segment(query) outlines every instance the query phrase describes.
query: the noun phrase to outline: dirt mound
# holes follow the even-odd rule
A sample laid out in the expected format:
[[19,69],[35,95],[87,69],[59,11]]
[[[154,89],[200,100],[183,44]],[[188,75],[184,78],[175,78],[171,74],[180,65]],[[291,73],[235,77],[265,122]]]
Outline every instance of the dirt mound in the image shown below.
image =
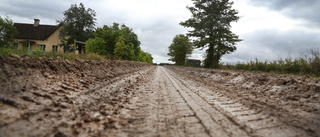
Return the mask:
[[140,76],[146,70],[153,66],[152,65],[137,62],[104,60],[98,61],[85,61],[81,60],[69,61],[61,59],[41,58],[32,58],[25,56],[19,56],[11,54],[5,59],[0,56],[0,136],[44,136],[53,135],[60,136],[80,134],[86,136],[97,135],[100,130],[116,128],[119,122],[127,122],[116,118],[119,108],[121,108],[123,103],[127,102],[130,97],[129,92],[131,86],[139,82]]
[[179,67],[170,67],[166,67],[173,70],[177,73],[195,81],[202,83],[207,87],[228,97],[229,98],[234,99],[251,108],[261,111],[263,111],[269,115],[280,117],[283,122],[288,124],[308,131],[311,136],[316,136],[320,135],[320,79],[318,78],[301,77],[297,76],[279,75],[258,73],[240,72],[221,70]]

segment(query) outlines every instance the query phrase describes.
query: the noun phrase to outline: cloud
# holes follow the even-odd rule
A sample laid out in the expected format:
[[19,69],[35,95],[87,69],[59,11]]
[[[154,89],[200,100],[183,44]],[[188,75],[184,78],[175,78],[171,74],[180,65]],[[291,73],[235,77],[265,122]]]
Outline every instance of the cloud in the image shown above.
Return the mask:
[[244,41],[239,43],[237,47],[238,47],[237,51],[229,55],[223,56],[222,62],[237,63],[238,61],[242,62],[246,62],[257,59],[264,61],[270,61],[277,60],[281,58],[286,58],[290,57],[295,58],[302,57],[306,54],[308,50],[320,47],[319,43],[320,43],[320,32],[314,32],[312,33],[301,30],[291,30],[287,31],[271,30],[258,30],[248,34],[244,36]]
[[275,10],[280,12],[290,17],[297,19],[302,19],[309,23],[310,26],[319,28],[320,22],[320,14],[318,14],[320,7],[320,1],[318,0],[250,0],[250,3],[255,6],[266,7],[270,8],[271,10]]
[[2,13],[15,16],[17,18],[27,18],[31,19],[36,18],[42,18],[54,20],[59,19],[62,17],[62,12],[70,6],[71,5],[67,5],[62,1],[49,1],[51,2],[44,0],[35,0],[31,1],[21,0],[3,0],[0,5],[0,8]]
[[[240,36],[244,41],[237,44],[237,50],[233,53],[222,57],[222,62],[234,63],[241,62],[247,62],[255,59],[272,61],[281,58],[294,57],[292,58],[301,57],[309,50],[320,46],[320,29],[316,24],[312,18],[306,16],[310,11],[315,11],[320,8],[312,8],[313,7],[318,7],[319,5],[317,1],[310,1],[311,5],[305,1],[287,0],[289,1],[279,0],[248,0],[242,1],[236,0],[234,7],[239,11],[239,15],[243,17],[237,22],[232,24],[232,31]],[[301,13],[297,13],[297,11],[301,11]],[[306,10],[306,7],[311,8]],[[312,5],[312,4],[316,4],[318,6]],[[306,4],[311,6],[306,6]]]

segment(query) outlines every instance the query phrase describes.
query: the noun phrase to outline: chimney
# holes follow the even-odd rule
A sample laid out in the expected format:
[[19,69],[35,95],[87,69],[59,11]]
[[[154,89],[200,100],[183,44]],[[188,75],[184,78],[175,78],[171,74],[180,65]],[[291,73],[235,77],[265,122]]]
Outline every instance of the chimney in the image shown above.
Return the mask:
[[34,27],[35,27],[39,26],[40,20],[38,19],[34,19]]

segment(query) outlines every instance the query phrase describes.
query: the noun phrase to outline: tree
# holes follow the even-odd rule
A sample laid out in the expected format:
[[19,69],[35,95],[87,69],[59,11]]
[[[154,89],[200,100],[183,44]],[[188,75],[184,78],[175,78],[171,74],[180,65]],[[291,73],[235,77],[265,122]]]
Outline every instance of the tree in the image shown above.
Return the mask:
[[193,47],[192,49],[192,44],[187,36],[186,36],[182,34],[178,34],[180,35],[176,35],[173,40],[172,43],[169,47],[169,51],[168,55],[171,56],[171,59],[168,59],[176,63],[176,65],[184,65],[186,58],[192,53]]
[[149,53],[144,53],[142,56],[140,45],[141,44],[139,40],[138,41],[138,36],[134,33],[132,29],[123,24],[121,26],[117,23],[113,23],[113,25],[111,26],[104,25],[103,29],[98,27],[94,33],[94,38],[92,38],[87,41],[86,50],[88,52],[93,52],[110,57],[110,56],[125,60],[137,61],[150,62],[152,63],[152,59],[151,54],[149,58]]
[[95,19],[96,13],[96,12],[90,8],[86,9],[82,3],[80,3],[79,7],[75,4],[73,5],[67,10],[63,13],[64,15],[64,19],[60,21],[58,21],[63,27],[60,33],[63,37],[62,41],[62,45],[67,47],[70,48],[69,44],[70,45],[74,44],[74,40],[81,41],[87,41],[88,39],[93,37],[93,35],[95,23],[96,17]]
[[[114,24],[110,27],[106,25],[105,24],[103,28],[97,28],[95,32],[94,33],[94,39],[92,38],[87,41],[87,43],[86,48],[87,52],[94,52],[102,55],[109,56],[115,56],[122,59],[129,60],[136,60],[139,55],[140,49],[140,41],[139,41],[137,36],[133,31],[133,30],[125,25],[124,24],[120,26],[118,23],[112,23]],[[105,44],[101,44],[101,40],[103,40]],[[96,45],[96,43],[99,41],[100,45]],[[128,52],[129,49],[133,51]],[[96,47],[99,46],[99,48],[93,48]],[[124,51],[120,51],[122,50],[126,50],[126,52]],[[100,51],[100,50],[104,50],[105,51]],[[126,57],[123,55],[127,55]]]
[[138,57],[138,61],[147,63],[152,64],[153,64],[153,58],[151,54],[143,51],[143,50],[140,49],[140,52]]
[[194,1],[194,7],[187,7],[192,14],[192,18],[180,23],[181,26],[194,28],[193,30],[188,32],[188,36],[195,37],[194,44],[197,48],[207,48],[206,53],[206,57],[204,61],[204,67],[210,67],[217,68],[222,55],[229,54],[236,50],[235,44],[241,41],[238,36],[231,32],[231,27],[230,23],[235,22],[239,19],[238,12],[232,8],[233,2],[229,2],[229,0],[191,0]]
[[126,44],[125,45],[125,40],[124,36],[121,36],[117,38],[114,51],[115,56],[123,60],[128,60],[132,61],[135,60],[134,47],[132,43]]
[[[117,38],[120,36],[120,30],[119,25],[118,23],[114,23],[112,27],[111,25],[110,27],[106,25],[105,24],[103,28],[97,28],[95,32],[94,33],[94,38],[90,38],[87,42],[86,49],[87,52],[92,52],[97,53],[101,55],[110,56],[114,56],[114,51],[116,43]],[[93,43],[92,42],[94,41],[101,41],[102,39],[104,44],[96,45]],[[99,46],[99,48],[90,48],[92,47],[96,47]],[[91,43],[89,42],[90,41],[91,41]],[[104,51],[101,51],[102,50]]]
[[[105,45],[107,43],[104,40],[104,39],[97,37],[99,38],[93,39],[89,39],[86,43],[88,44],[86,45],[86,52],[94,51],[96,53],[102,55],[108,55],[108,51]],[[89,45],[91,46],[87,46],[88,45]]]
[[18,32],[14,26],[13,25],[13,21],[7,16],[6,18],[2,19],[0,15],[0,47],[5,47],[9,45],[9,42],[13,42],[14,38],[14,36],[18,34]]
[[134,33],[132,29],[128,27],[123,24],[121,27],[121,34],[125,39],[126,41],[124,42],[131,44],[133,46],[134,54],[137,57],[139,55],[140,51],[140,47],[141,43],[138,39],[138,36]]
[[151,54],[147,52],[145,52],[146,56],[146,57],[145,61],[142,61],[150,64],[153,64],[153,58]]

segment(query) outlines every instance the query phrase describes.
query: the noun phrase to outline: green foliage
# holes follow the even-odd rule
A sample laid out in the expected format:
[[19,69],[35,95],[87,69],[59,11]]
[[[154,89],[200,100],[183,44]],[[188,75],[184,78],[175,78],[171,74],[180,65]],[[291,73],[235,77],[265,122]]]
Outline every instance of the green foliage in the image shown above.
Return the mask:
[[[87,42],[86,48],[87,52],[92,52],[97,53],[101,55],[110,56],[114,55],[114,52],[116,40],[119,35],[119,24],[114,23],[114,25],[110,27],[106,25],[102,28],[97,28],[95,32],[94,33],[94,39],[90,39]],[[95,43],[101,43],[96,45],[95,44]],[[95,48],[90,48],[92,47],[97,47]],[[96,41],[98,42],[95,42]],[[104,51],[101,51],[102,50]]]
[[140,40],[139,42],[138,37],[133,31],[133,30],[125,25],[121,25],[121,26],[117,23],[112,23],[114,24],[110,27],[106,25],[102,28],[97,28],[95,32],[94,33],[94,38],[89,39],[87,42],[86,48],[86,52],[89,53],[91,52],[106,56],[107,57],[121,59],[121,60],[140,61],[150,63],[152,64],[152,59],[153,59],[150,54],[147,55],[143,52],[142,54],[140,47]]
[[130,43],[126,45],[125,42],[125,38],[122,36],[120,36],[116,41],[114,52],[114,54],[115,56],[120,58],[122,60],[126,60],[133,61],[135,58],[134,49],[134,45],[131,43]]
[[134,55],[137,56],[139,55],[140,51],[140,47],[141,43],[138,39],[138,36],[134,33],[132,29],[128,27],[123,24],[121,27],[121,31],[120,31],[121,36],[123,36],[125,44],[126,42],[128,46],[129,45],[132,45],[133,47]]
[[171,56],[171,59],[168,59],[176,63],[176,65],[184,65],[185,61],[188,56],[192,54],[192,49],[193,51],[192,44],[187,36],[186,36],[182,34],[178,34],[180,35],[176,35],[173,40],[171,45],[169,47],[169,51],[168,55]]
[[237,17],[238,11],[232,9],[233,2],[229,2],[229,0],[191,0],[194,1],[194,7],[187,7],[192,14],[192,18],[180,23],[181,26],[194,28],[193,30],[188,32],[188,36],[191,36],[195,38],[194,45],[198,48],[208,48],[206,51],[206,57],[204,61],[204,67],[210,67],[216,68],[219,66],[219,62],[223,54],[229,54],[236,50],[235,44],[241,40],[235,34],[230,31],[231,26],[230,23],[235,22],[239,19],[238,15]]
[[73,5],[67,10],[63,13],[64,15],[64,19],[59,21],[58,21],[63,27],[60,33],[63,37],[62,41],[62,45],[70,49],[70,45],[74,44],[74,40],[81,41],[87,41],[88,39],[93,37],[93,35],[96,17],[95,19],[96,14],[95,11],[90,8],[86,9],[82,3],[80,3],[79,7],[75,4]]
[[313,50],[310,50],[311,54],[311,56],[302,58],[302,57],[294,59],[290,58],[286,58],[285,60],[281,59],[280,59],[276,61],[259,61],[257,58],[255,61],[251,61],[247,63],[241,63],[239,62],[235,65],[221,65],[220,68],[230,69],[235,70],[256,71],[267,72],[278,73],[282,73],[286,74],[288,73],[292,74],[309,75],[320,77],[320,54],[319,50],[315,49],[311,49]]
[[25,50],[17,50],[12,48],[0,47],[0,55],[1,55],[6,58],[7,58],[10,53],[16,54],[17,55],[21,55],[19,56],[23,55],[26,55],[27,53],[27,51]]
[[104,41],[105,40],[99,37],[95,38],[97,39],[90,39],[85,43],[87,43],[86,48],[85,47],[87,53],[94,52],[101,55],[108,55],[108,51],[106,45],[105,47],[106,42]]
[[142,50],[141,49],[138,57],[138,61],[147,63],[152,64],[153,64],[153,60],[152,62],[153,58],[150,53],[145,52]]
[[31,57],[47,57],[48,56],[47,52],[40,50],[40,48],[36,48],[36,50],[28,51],[27,54],[28,55]]
[[5,18],[3,19],[0,15],[0,47],[8,47],[10,46],[9,43],[14,41],[14,36],[18,34],[18,32],[14,26],[13,27],[13,22],[8,16]]
[[49,52],[45,54],[44,53],[44,52],[39,50],[39,49],[34,52],[31,53],[25,50],[19,50],[11,48],[8,48],[0,47],[0,55],[4,57],[5,58],[7,58],[10,53],[15,54],[21,56],[21,55],[25,55],[31,57],[37,57],[54,58],[61,58],[69,60],[81,59],[86,60],[99,60],[104,59],[106,58],[97,54],[91,53],[83,54],[67,53],[55,53]]
[[[116,47],[117,40],[121,37],[125,45],[133,45],[133,47],[134,55],[137,57],[139,53],[140,49],[140,41],[139,41],[137,36],[132,30],[132,29],[124,25],[123,25],[120,27],[118,23],[113,23],[113,25],[109,27],[109,26],[106,25],[102,28],[97,28],[95,33],[94,34],[95,39],[90,39],[92,43],[92,41],[101,40],[101,39],[105,41],[104,45],[101,44],[97,45],[101,48],[99,49],[104,50],[101,55],[113,56],[114,55],[114,51]],[[88,52],[93,52],[97,53],[101,51],[93,50],[88,50]],[[87,47],[96,46],[96,45],[88,44]]]

